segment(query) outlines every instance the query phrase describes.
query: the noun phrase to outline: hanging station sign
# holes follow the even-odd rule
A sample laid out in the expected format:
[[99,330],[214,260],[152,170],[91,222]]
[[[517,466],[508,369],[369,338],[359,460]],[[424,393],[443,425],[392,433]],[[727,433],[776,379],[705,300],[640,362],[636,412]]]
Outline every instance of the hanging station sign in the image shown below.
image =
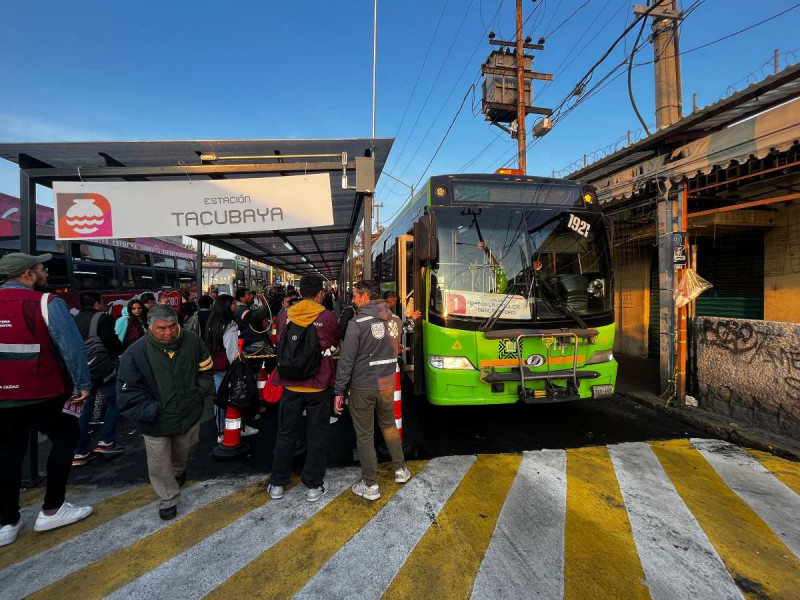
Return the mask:
[[330,177],[327,173],[306,175],[262,178],[153,182],[54,182],[56,239],[63,240],[109,238],[155,237],[177,235],[186,236],[257,232],[327,226],[334,224]]

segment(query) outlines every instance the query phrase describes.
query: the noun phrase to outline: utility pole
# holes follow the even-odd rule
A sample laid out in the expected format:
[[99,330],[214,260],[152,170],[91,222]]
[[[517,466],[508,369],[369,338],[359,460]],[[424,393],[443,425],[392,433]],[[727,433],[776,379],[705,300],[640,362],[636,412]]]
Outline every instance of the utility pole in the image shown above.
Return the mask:
[[[654,57],[656,120],[656,126],[659,131],[682,119],[682,88],[679,49],[679,25],[684,15],[677,9],[677,0],[667,0],[647,14],[653,18],[652,27]],[[647,11],[649,7],[636,5],[634,9],[635,14],[639,15]]]
[[[660,345],[659,359],[661,389],[673,393],[681,405],[684,401],[686,388],[686,308],[675,309],[674,291],[677,280],[674,259],[677,231],[686,227],[686,189],[683,181],[677,190],[666,190],[657,200],[658,231],[659,237],[658,259],[659,269],[659,323]],[[684,15],[677,9],[677,0],[663,0],[656,7],[636,5],[633,12],[638,16],[645,13],[654,19],[652,23],[654,58],[656,127],[659,131],[679,121],[682,117],[682,93],[679,50],[679,25]]]
[[[518,168],[524,175],[527,171],[526,147],[525,110],[525,75],[524,52],[522,35],[523,33],[523,19],[522,0],[516,0],[516,57],[517,79],[517,131],[518,153]],[[532,94],[532,81],[531,83],[531,96]]]
[[489,122],[511,135],[518,142],[518,172],[524,175],[527,171],[526,145],[526,114],[533,113],[550,117],[552,110],[533,106],[533,80],[553,81],[552,74],[532,72],[533,57],[525,54],[525,50],[544,50],[544,38],[540,39],[538,44],[533,44],[530,35],[523,40],[523,19],[522,0],[516,0],[516,35],[514,40],[496,40],[494,32],[489,33],[490,45],[501,46],[499,50],[492,51],[481,69],[484,76],[483,88],[482,111]]

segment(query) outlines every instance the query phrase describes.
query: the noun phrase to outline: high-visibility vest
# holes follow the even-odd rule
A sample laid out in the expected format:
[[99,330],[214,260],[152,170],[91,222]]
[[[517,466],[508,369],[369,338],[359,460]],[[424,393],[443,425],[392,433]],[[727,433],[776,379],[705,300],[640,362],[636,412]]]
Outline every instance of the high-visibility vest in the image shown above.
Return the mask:
[[68,394],[72,388],[71,382],[66,376],[53,347],[53,343],[43,314],[51,297],[36,291],[17,288],[0,288],[0,402],[52,398]]

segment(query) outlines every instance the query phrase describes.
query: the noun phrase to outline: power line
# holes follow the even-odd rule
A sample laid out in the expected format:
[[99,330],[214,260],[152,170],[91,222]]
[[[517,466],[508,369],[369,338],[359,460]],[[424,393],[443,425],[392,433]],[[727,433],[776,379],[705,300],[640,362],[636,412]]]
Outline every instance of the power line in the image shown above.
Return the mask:
[[450,46],[445,55],[431,87],[413,125],[408,137],[404,143],[396,160],[390,170],[395,170],[401,159],[410,140],[429,101],[436,86],[438,79],[447,63],[447,59],[452,51],[459,35],[464,22],[475,0],[470,0],[466,10],[456,31]]
[[[682,56],[705,48],[746,32],[775,19],[787,13],[800,7],[800,2],[772,16],[737,31],[728,34],[722,37],[687,50],[681,51],[677,56]],[[653,64],[655,60],[644,62],[635,64],[635,66],[643,66]]]
[[415,81],[412,91],[410,95],[403,114],[394,136],[396,138],[404,122],[406,116],[410,107],[421,77],[430,54],[434,42],[440,26],[449,1],[450,0],[446,0],[440,14],[435,28],[433,33],[423,61]]
[[576,9],[565,19],[552,31],[546,35],[550,36],[554,35],[562,26],[568,22],[577,14],[593,0],[587,0]]
[[420,177],[415,185],[416,188],[424,178],[443,145],[462,110],[470,93],[472,90],[473,86],[470,86],[462,101],[460,106],[443,137],[422,175]]
[[[483,42],[484,38],[491,28],[490,24],[468,58],[463,67],[459,75],[436,115],[432,121],[413,154],[398,177],[402,177],[411,165],[414,157],[418,155],[420,149],[427,139],[432,129],[438,122],[438,118],[441,114],[455,91],[458,84],[466,71],[472,63],[473,58]],[[501,0],[493,19],[496,20],[502,8],[504,0]],[[473,89],[480,76],[480,73],[471,84],[469,90]],[[399,161],[399,157],[394,166],[397,167]],[[418,119],[422,116],[420,112]]]

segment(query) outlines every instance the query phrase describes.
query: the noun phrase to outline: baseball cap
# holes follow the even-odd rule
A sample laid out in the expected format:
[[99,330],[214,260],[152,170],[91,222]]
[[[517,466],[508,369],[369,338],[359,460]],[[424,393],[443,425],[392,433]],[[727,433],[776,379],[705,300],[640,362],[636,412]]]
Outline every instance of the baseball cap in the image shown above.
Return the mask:
[[15,278],[35,267],[36,264],[48,261],[53,257],[48,253],[36,256],[27,254],[20,252],[15,252],[4,255],[0,260],[0,277],[7,278]]

